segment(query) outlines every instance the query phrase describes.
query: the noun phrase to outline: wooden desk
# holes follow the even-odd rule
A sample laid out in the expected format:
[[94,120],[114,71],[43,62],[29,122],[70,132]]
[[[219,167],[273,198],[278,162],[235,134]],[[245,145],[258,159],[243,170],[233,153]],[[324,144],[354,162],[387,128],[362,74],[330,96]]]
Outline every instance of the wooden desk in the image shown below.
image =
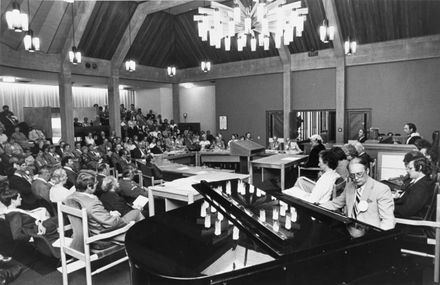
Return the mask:
[[199,151],[200,161],[201,166],[202,164],[207,162],[216,163],[239,163],[240,161],[240,157],[236,155],[231,155],[230,151],[225,150],[223,151],[209,151],[211,152],[204,151]]
[[281,179],[281,190],[284,190],[285,186],[285,169],[296,165],[301,162],[306,161],[309,155],[304,155],[282,154],[274,155],[258,159],[251,161],[250,174],[250,184],[252,184],[253,177],[252,172],[253,174],[253,167],[262,167],[262,182],[264,179],[264,168],[280,169],[281,175],[280,173]]
[[195,201],[201,199],[202,195],[197,192],[192,186],[194,184],[198,184],[203,180],[210,182],[223,180],[238,179],[243,180],[248,179],[249,175],[232,173],[221,171],[212,171],[210,172],[196,175],[189,177],[179,179],[156,186],[152,186],[148,188],[149,202],[149,215],[153,216],[155,213],[154,197],[165,198],[165,211],[169,211],[187,204],[191,204]]

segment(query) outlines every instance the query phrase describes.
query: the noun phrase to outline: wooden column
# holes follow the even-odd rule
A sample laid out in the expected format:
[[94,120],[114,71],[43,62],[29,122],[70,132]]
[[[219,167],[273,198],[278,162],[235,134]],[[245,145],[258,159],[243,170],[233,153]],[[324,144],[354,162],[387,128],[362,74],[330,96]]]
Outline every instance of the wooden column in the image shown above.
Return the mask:
[[345,70],[346,70],[345,65],[345,58],[337,58],[336,63],[336,143],[340,144],[344,143],[344,136],[345,130],[344,132],[345,122],[345,91],[346,87],[345,86],[345,77],[346,79]]
[[73,105],[72,82],[72,77],[70,69],[70,66],[67,64],[62,67],[58,77],[59,85],[60,117],[61,115],[61,127],[62,139],[73,146],[74,140],[73,112]]
[[111,75],[108,79],[108,97],[109,117],[110,131],[115,130],[117,136],[121,137],[121,130],[120,123],[121,125],[120,110],[120,105],[119,82],[119,70],[113,67]]
[[283,75],[283,135],[284,139],[290,137],[290,123],[291,101],[291,56],[288,47],[284,46],[278,49],[282,65]]
[[180,122],[180,112],[179,93],[180,95],[179,88],[179,84],[177,83],[173,83],[172,86],[172,96],[173,114],[173,118],[176,124]]

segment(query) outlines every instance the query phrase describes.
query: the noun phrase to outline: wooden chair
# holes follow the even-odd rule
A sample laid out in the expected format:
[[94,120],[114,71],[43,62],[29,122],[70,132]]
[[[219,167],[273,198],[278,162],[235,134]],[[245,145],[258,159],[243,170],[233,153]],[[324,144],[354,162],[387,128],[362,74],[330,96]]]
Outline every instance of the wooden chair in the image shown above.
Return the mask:
[[299,164],[297,168],[298,170],[298,177],[302,176],[301,175],[301,171],[305,172],[309,175],[302,175],[315,180],[318,176],[318,174],[321,169],[318,167],[305,167],[300,165]]
[[[402,253],[415,255],[420,256],[434,258],[434,283],[439,285],[440,279],[440,197],[439,190],[440,192],[440,187],[439,183],[436,183],[433,193],[433,197],[430,204],[428,205],[427,210],[425,216],[423,220],[412,219],[408,219],[396,218],[395,220],[397,224],[401,224],[422,229],[415,234],[409,233],[413,238],[415,237],[424,244],[430,246],[434,245],[434,254],[429,254],[425,252],[402,248],[401,251]],[[433,239],[429,233],[429,229],[435,229],[435,234]]]
[[[125,233],[133,223],[128,224],[124,227],[112,231],[89,237],[88,219],[86,209],[81,207],[80,203],[76,200],[68,199],[65,206],[60,201],[58,204],[58,216],[60,239],[60,247],[62,267],[57,269],[62,272],[63,278],[63,285],[68,285],[68,274],[85,267],[86,271],[86,285],[92,285],[92,276],[127,260],[128,258],[125,253],[125,246],[120,244],[113,244],[112,242],[104,241]],[[99,268],[92,272],[91,263],[117,253],[120,258]],[[71,239],[65,237],[65,231],[68,229],[72,229],[73,234]],[[101,248],[104,243],[106,245],[104,249],[97,249],[92,245],[101,242]],[[71,225],[65,227],[64,220],[64,214],[68,217]],[[76,259],[76,261],[70,260],[68,264],[66,254]],[[120,257],[121,253],[124,256]]]

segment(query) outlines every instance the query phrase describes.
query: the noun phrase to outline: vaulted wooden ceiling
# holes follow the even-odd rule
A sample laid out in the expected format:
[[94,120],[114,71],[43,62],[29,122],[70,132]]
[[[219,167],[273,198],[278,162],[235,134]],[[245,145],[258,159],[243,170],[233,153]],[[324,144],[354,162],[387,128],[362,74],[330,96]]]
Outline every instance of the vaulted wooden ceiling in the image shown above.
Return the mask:
[[[278,52],[272,39],[269,52],[259,48],[253,53],[248,47],[239,53],[234,45],[230,52],[212,47],[198,38],[196,24],[192,19],[198,5],[208,5],[210,1],[192,3],[148,15],[142,25],[136,37],[132,39],[132,44],[127,56],[136,59],[139,64],[162,68],[174,63],[179,69],[198,66],[201,60],[209,59],[215,64],[258,58],[277,56]],[[429,35],[440,33],[440,0],[336,0],[336,8],[341,26],[342,39],[351,38],[362,44]],[[111,59],[124,33],[137,6],[146,1],[97,1],[78,46],[85,56],[109,60]],[[30,0],[31,20],[31,27],[41,40],[41,52],[55,54],[60,52],[71,29],[71,5],[63,1],[43,0]],[[301,0],[303,6],[310,8],[302,37],[296,39],[289,47],[290,53],[295,53],[332,48],[332,43],[324,44],[319,40],[318,29],[326,14],[321,0]],[[16,50],[23,49],[22,39],[24,34],[7,30],[4,13],[11,8],[13,1],[18,1],[23,11],[28,11],[27,0],[1,0],[1,9],[0,42]],[[82,1],[75,1],[75,12],[78,11],[77,7]],[[225,5],[230,5],[231,1],[223,1]]]

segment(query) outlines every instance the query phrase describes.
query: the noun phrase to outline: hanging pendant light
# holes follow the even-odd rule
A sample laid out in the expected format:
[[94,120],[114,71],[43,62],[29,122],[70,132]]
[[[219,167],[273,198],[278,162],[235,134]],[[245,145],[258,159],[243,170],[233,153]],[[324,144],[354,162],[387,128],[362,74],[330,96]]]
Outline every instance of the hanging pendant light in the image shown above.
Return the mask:
[[28,15],[24,13],[21,13],[20,8],[20,6],[15,0],[12,4],[12,10],[5,13],[6,20],[8,28],[8,29],[13,30],[16,32],[28,31]]
[[350,38],[348,38],[346,42],[345,40],[344,46],[345,54],[347,55],[351,55],[355,53],[356,53],[357,47],[357,42],[355,41],[350,41]]
[[[40,41],[38,37],[34,37],[34,34],[32,29],[29,29],[26,33],[26,34],[23,40],[24,42],[24,46],[26,51],[32,52],[39,51],[40,49]],[[28,6],[29,18],[31,17],[31,13],[30,9],[29,0],[28,1]]]
[[[136,69],[136,62],[129,56],[126,62],[125,61],[125,66],[126,70],[130,72],[134,72]],[[132,42],[131,39],[131,27],[130,22],[131,22],[130,20],[128,24],[129,38],[129,46],[131,47]]]
[[82,56],[80,51],[79,51],[75,45],[75,39],[74,16],[74,4],[73,2],[71,3],[72,7],[72,35],[73,39],[72,44],[73,44],[72,49],[73,50],[69,51],[69,59],[71,63],[75,65],[79,63],[81,63]]
[[201,64],[201,70],[204,72],[209,72],[211,69],[211,62],[207,60],[206,61],[202,61]]
[[174,66],[168,66],[167,69],[167,75],[170,77],[174,77],[176,74],[176,67]]
[[326,19],[324,19],[319,31],[320,31],[320,38],[322,42],[327,43],[334,40],[334,32],[335,34],[334,26],[330,26],[328,20]]

